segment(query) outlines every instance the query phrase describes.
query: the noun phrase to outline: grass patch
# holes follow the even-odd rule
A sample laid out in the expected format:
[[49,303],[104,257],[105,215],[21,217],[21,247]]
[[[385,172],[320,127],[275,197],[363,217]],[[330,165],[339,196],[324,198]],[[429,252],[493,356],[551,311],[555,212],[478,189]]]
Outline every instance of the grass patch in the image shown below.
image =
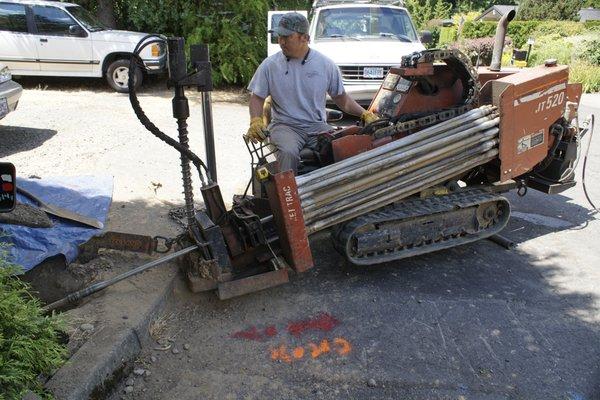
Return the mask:
[[42,383],[38,380],[38,376],[50,375],[65,361],[67,353],[66,348],[59,343],[58,332],[63,326],[63,322],[55,316],[42,316],[40,301],[30,294],[30,287],[15,276],[22,269],[8,261],[6,249],[0,248],[0,400],[19,399],[30,390],[46,398],[50,397],[43,389]]
[[590,64],[583,62],[577,62],[570,65],[569,78],[570,82],[582,83],[584,93],[600,92],[600,66]]

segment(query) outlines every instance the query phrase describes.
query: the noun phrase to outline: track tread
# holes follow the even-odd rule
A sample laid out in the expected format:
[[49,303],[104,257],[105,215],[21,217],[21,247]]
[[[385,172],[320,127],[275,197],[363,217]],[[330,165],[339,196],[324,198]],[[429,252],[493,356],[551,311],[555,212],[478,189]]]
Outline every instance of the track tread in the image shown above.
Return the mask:
[[[418,198],[412,198],[398,202],[334,227],[332,231],[332,238],[336,249],[345,256],[351,263],[359,265],[368,265],[391,261],[471,242],[490,236],[500,231],[507,223],[510,210],[509,202],[503,197],[480,188],[462,190],[442,196],[432,196],[424,199]],[[464,231],[446,236],[441,235],[434,238],[423,237],[422,240],[397,247],[383,249],[379,251],[365,254],[356,254],[352,248],[353,239],[361,235],[378,235],[378,228],[365,232],[356,232],[363,228],[384,223],[389,223],[467,208],[490,202],[499,202],[506,208],[506,212],[496,224],[482,229],[474,234]]]

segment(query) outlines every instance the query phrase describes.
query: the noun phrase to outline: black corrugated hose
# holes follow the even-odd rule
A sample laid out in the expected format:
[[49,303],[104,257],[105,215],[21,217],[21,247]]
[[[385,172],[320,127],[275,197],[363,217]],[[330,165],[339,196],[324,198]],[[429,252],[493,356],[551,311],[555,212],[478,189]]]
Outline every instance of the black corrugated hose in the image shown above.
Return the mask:
[[143,65],[136,65],[141,63],[139,55],[144,48],[154,43],[166,43],[166,38],[157,34],[150,34],[145,36],[139,41],[134,50],[130,61],[128,85],[129,89],[129,99],[136,115],[145,128],[161,140],[173,147],[191,161],[197,169],[201,180],[202,184],[205,185],[204,175],[202,171],[203,168],[210,182],[210,175],[207,167],[201,159],[197,155],[187,148],[161,131],[158,127],[151,122],[142,109],[136,94],[134,82],[134,71],[136,67],[143,68]]
[[595,121],[595,117],[592,113],[591,118],[589,125],[590,137],[589,135],[588,145],[585,153],[582,171],[582,183],[585,196],[587,200],[596,212],[599,211],[592,201],[587,191],[585,180],[585,176],[587,160],[589,151],[591,146],[591,143],[593,135]]

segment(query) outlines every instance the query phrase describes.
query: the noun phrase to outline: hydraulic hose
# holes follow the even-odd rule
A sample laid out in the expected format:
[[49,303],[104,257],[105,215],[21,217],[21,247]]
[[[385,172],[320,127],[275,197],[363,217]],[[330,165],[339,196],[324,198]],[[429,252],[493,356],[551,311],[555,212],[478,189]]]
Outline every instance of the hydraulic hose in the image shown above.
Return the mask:
[[590,149],[593,135],[595,126],[595,117],[592,113],[590,122],[589,127],[590,136],[588,140],[588,145],[585,153],[582,170],[582,184],[584,193],[586,198],[595,211],[598,212],[598,209],[592,201],[587,191],[585,180],[585,175],[587,163],[588,154]]
[[[155,34],[150,34],[145,36],[139,41],[134,50],[130,62],[128,79],[129,95],[130,102],[137,117],[145,128],[158,138],[174,148],[191,161],[198,171],[202,185],[206,184],[202,168],[206,174],[208,182],[211,183],[210,174],[206,165],[196,154],[173,139],[164,133],[147,117],[138,100],[134,83],[134,71],[140,59],[139,55],[144,48],[154,43],[166,43],[166,39],[163,36]],[[151,38],[157,38],[152,40],[147,40]]]

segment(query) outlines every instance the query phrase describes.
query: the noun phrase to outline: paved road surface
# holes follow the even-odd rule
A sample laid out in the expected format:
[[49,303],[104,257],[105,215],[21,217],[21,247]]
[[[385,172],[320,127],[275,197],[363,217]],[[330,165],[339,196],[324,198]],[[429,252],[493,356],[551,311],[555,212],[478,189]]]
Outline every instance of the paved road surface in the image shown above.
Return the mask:
[[[539,399],[600,399],[600,276],[599,223],[582,194],[581,185],[562,194],[550,197],[531,191],[524,199],[511,195],[514,215],[503,234],[519,244],[512,252],[486,241],[372,268],[354,268],[336,254],[324,232],[311,238],[316,267],[282,287],[222,302],[212,294],[192,295],[181,284],[161,318],[152,326],[155,336],[173,340],[170,350],[155,350],[160,344],[147,345],[136,366],[147,371],[143,377],[133,374],[133,394],[123,394],[126,378],[111,398],[166,399],[358,398]],[[92,173],[109,173],[115,177],[115,199],[108,228],[153,234],[167,234],[178,231],[165,214],[180,198],[178,156],[139,128],[124,97],[110,92],[77,90],[35,90],[27,88],[18,111],[9,115],[0,126],[0,158],[14,162],[22,174],[50,175]],[[247,110],[243,105],[218,103],[214,108],[220,178],[227,198],[245,186],[248,159],[239,138],[247,123]],[[174,134],[168,94],[150,93],[141,99],[145,108],[170,134]],[[588,162],[587,178],[590,195],[600,204],[600,139],[597,131]],[[199,109],[191,119],[193,148],[201,149]],[[599,102],[591,103],[600,116]]]

